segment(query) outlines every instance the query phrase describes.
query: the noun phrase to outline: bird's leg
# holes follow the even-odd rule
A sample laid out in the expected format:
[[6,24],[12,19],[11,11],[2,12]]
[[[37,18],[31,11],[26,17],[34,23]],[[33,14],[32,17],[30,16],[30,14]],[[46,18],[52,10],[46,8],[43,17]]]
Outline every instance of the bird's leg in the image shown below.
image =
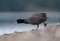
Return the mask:
[[37,26],[37,30],[39,26],[39,25],[38,23]]
[[46,25],[48,24],[44,22],[44,27],[48,26]]

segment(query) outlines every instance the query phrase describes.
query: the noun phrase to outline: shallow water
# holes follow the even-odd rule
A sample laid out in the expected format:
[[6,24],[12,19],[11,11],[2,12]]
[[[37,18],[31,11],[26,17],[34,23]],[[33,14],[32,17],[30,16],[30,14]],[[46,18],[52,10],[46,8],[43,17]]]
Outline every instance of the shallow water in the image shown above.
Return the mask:
[[[16,24],[16,20],[20,18],[26,18],[30,17],[33,13],[34,12],[0,12],[0,34],[9,33],[11,33],[15,31],[28,31],[32,29],[36,29],[36,25],[26,24]],[[48,21],[45,23],[52,24],[60,23],[60,12],[46,12],[48,17],[49,17]],[[39,29],[44,28],[43,25],[43,23],[39,25],[41,26],[38,28],[41,28]]]

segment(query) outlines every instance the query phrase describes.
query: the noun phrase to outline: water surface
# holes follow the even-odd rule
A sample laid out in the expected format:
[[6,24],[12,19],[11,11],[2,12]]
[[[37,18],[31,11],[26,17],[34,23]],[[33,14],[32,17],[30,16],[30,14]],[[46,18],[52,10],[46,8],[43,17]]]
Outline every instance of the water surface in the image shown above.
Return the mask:
[[[15,31],[28,31],[32,29],[36,29],[36,25],[26,24],[17,24],[16,21],[17,19],[22,18],[27,18],[31,16],[31,15],[35,13],[32,12],[0,12],[0,34],[9,33],[11,33]],[[60,12],[46,12],[48,17],[49,17],[48,21],[45,23],[52,24],[60,23]],[[39,29],[44,28],[43,23],[39,25],[41,26],[38,28],[41,28]]]

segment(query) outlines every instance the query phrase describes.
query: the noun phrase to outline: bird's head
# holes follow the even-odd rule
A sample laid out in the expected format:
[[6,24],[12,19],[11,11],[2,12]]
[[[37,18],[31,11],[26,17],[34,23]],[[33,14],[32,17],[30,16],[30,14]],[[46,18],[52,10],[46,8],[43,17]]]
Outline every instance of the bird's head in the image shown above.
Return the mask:
[[17,23],[24,23],[25,22],[24,19],[17,19]]

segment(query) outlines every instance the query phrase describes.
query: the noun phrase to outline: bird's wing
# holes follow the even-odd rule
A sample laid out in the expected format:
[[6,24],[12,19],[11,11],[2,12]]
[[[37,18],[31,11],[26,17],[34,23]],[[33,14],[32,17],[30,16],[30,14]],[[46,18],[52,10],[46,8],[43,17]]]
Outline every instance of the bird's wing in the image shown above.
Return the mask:
[[42,14],[38,13],[40,14],[34,14],[29,18],[33,18],[34,20],[38,20],[42,19]]
[[33,14],[29,19],[28,17],[28,21],[31,23],[39,23],[40,19],[41,21],[42,16],[39,14]]

